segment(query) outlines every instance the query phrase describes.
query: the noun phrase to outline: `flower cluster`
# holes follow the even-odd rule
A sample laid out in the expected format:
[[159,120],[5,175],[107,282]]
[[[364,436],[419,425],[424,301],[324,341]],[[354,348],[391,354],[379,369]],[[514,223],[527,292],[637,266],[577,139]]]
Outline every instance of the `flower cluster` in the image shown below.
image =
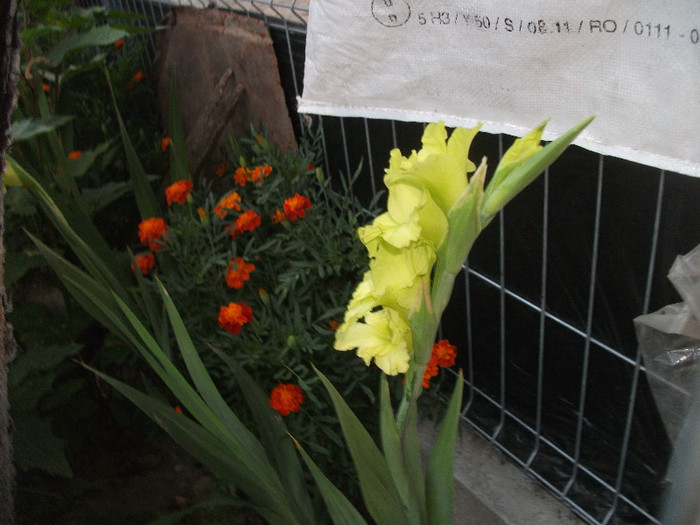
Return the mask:
[[372,224],[359,229],[358,234],[370,257],[370,266],[349,302],[344,321],[337,331],[334,347],[338,350],[357,350],[357,354],[369,365],[372,359],[385,374],[394,375],[408,371],[413,349],[413,336],[410,321],[411,315],[421,307],[429,296],[431,287],[431,273],[449,229],[448,215],[469,186],[467,174],[477,168],[468,158],[470,144],[478,129],[457,128],[447,141],[447,133],[443,123],[427,125],[422,139],[423,147],[419,152],[413,151],[407,159],[396,148],[392,151],[384,179],[388,192],[387,211],[376,217]]
[[252,182],[262,184],[263,179],[268,177],[272,171],[272,166],[265,164],[254,168],[240,167],[236,169],[234,176],[234,181],[241,186],[245,186],[247,182]]
[[449,367],[454,366],[456,358],[456,347],[450,344],[448,340],[444,339],[435,343],[432,348],[431,357],[425,369],[422,384],[424,388],[430,388],[430,380],[438,374],[439,368]]
[[305,399],[301,386],[290,384],[278,384],[272,391],[269,400],[269,404],[273,409],[278,411],[282,416],[286,416],[293,412],[298,413]]
[[[256,231],[263,223],[263,217],[255,210],[266,205],[266,200],[258,202],[258,197],[268,191],[262,184],[273,172],[272,165],[262,161],[261,164],[237,167],[231,181],[242,187],[236,191],[230,190],[216,201],[211,192],[211,185],[203,184],[203,194],[194,191],[194,183],[189,180],[177,180],[165,188],[165,198],[171,211],[168,219],[157,217],[145,219],[138,226],[139,241],[150,251],[136,255],[132,269],[146,275],[156,267],[156,257],[164,248],[179,262],[180,250],[186,246],[189,253],[197,252],[200,241],[196,237],[201,234],[212,239],[221,239],[220,234],[227,231],[233,242],[214,249],[223,254],[227,252],[227,264],[218,259],[216,263],[207,262],[207,251],[201,252],[201,266],[219,269],[225,264],[225,271],[221,274],[206,279],[221,279],[229,289],[242,290],[256,268],[254,264],[237,255],[236,243],[241,236]],[[253,321],[253,308],[245,302],[228,302],[231,298],[224,295],[223,300],[229,303],[219,308],[218,325],[228,334],[239,335],[243,326]],[[312,207],[311,199],[297,192],[290,191],[287,195],[294,193],[293,197],[278,197],[271,201],[280,205],[270,216],[267,223],[274,225],[286,220],[295,221],[305,218],[305,212]],[[182,206],[189,205],[196,210],[200,225],[194,229],[191,223],[191,214],[183,214],[172,208],[176,203]],[[227,162],[223,161],[214,170],[215,177],[223,177],[226,173]],[[165,152],[172,144],[168,136],[160,141],[160,149]],[[278,178],[270,185],[277,196],[281,183]],[[189,260],[189,268],[198,263],[197,258]],[[288,230],[277,228],[281,233]],[[160,278],[168,279],[167,275]]]

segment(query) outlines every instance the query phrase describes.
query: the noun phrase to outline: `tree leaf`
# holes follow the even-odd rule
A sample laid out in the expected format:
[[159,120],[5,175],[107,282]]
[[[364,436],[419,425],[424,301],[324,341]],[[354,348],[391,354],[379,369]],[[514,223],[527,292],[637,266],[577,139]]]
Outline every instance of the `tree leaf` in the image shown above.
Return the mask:
[[72,120],[75,116],[65,115],[54,115],[41,118],[28,118],[17,121],[12,124],[8,133],[15,142],[26,140],[42,134],[54,131]]

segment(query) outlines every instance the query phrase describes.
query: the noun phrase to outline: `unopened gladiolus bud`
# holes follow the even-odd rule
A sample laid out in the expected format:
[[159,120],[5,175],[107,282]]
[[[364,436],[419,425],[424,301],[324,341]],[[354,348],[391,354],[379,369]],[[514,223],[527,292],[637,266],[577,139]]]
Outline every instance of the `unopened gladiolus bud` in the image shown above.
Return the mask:
[[439,255],[443,260],[446,271],[451,274],[456,274],[463,264],[474,242],[482,229],[480,221],[480,211],[484,192],[483,188],[487,167],[485,156],[471,179],[468,187],[462,194],[448,214],[449,228],[447,239]]

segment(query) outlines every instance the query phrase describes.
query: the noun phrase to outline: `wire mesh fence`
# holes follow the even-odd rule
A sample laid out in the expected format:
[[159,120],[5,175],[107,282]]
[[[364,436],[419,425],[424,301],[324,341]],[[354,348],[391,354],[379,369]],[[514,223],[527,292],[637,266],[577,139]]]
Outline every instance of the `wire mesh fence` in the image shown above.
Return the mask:
[[[673,448],[653,396],[632,321],[635,317],[679,300],[665,276],[676,255],[688,252],[697,242],[697,226],[700,222],[700,180],[572,148],[548,172],[506,207],[474,247],[443,319],[441,335],[458,344],[465,383],[463,421],[590,524],[659,523],[666,469]],[[304,128],[304,116],[295,114],[296,97],[301,95],[308,1],[181,1],[109,0],[91,3],[144,16],[143,23],[155,27],[173,5],[226,9],[266,21],[273,41],[287,102],[297,133]],[[353,190],[368,201],[379,191],[389,149],[399,147],[405,153],[418,146],[423,128],[421,124],[351,118],[312,117],[322,123],[326,173],[353,173],[362,159],[363,177]],[[512,137],[481,134],[474,142],[472,151],[487,155],[493,166]]]

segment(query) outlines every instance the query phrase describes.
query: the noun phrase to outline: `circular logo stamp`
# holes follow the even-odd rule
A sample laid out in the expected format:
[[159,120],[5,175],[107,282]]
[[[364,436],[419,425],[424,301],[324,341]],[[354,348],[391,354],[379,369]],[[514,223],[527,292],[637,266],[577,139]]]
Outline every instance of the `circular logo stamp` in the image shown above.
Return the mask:
[[406,0],[372,0],[372,14],[375,20],[385,27],[396,27],[404,25],[409,19],[411,15],[411,10],[410,6]]

